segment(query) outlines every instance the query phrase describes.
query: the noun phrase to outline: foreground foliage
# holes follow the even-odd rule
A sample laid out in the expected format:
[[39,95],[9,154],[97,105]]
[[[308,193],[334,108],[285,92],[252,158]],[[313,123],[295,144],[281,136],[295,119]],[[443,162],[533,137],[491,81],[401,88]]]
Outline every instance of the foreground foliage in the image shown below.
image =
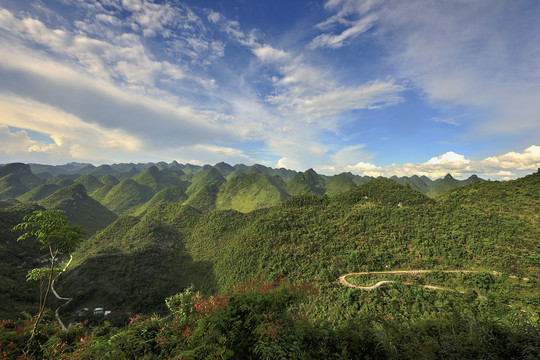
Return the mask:
[[30,215],[25,216],[22,223],[15,226],[12,230],[24,232],[18,237],[17,241],[33,238],[41,246],[41,250],[47,249],[50,256],[47,267],[35,268],[31,270],[27,276],[27,280],[46,281],[46,287],[43,295],[40,287],[40,308],[35,320],[31,333],[28,346],[30,346],[35,336],[37,327],[45,310],[46,302],[54,280],[58,274],[58,270],[55,265],[60,254],[64,255],[69,254],[77,247],[80,242],[86,235],[81,228],[72,226],[69,222],[67,217],[61,215],[62,210],[36,210]]
[[311,301],[319,301],[319,293],[313,286],[303,283],[292,283],[285,281],[279,275],[272,281],[254,281],[240,284],[226,292],[205,296],[189,287],[184,291],[167,299],[168,315],[162,316],[133,315],[127,326],[117,327],[108,322],[91,328],[80,322],[63,333],[51,320],[40,323],[35,342],[27,355],[21,352],[29,335],[32,319],[22,322],[3,321],[0,326],[0,358],[8,358],[83,359],[107,358],[114,359],[350,359],[362,358],[379,359],[455,358],[534,359],[540,349],[540,328],[527,317],[516,315],[511,325],[487,319],[479,310],[466,316],[457,312],[450,318],[437,318],[404,322],[365,315],[337,323],[310,317],[308,309]]

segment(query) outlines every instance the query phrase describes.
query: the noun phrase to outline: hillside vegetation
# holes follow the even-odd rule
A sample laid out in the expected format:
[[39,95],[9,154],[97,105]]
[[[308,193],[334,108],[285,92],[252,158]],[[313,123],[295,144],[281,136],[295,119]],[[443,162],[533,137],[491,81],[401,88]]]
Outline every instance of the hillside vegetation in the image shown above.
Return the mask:
[[[180,246],[193,263],[209,264],[200,276],[207,282],[197,281],[199,288],[208,291],[223,290],[263,274],[282,274],[292,279],[307,281],[326,286],[336,280],[342,272],[395,269],[472,269],[496,271],[506,275],[538,278],[540,231],[538,225],[538,173],[506,184],[485,183],[458,189],[437,201],[387,179],[376,179],[333,198],[304,195],[287,199],[283,204],[245,214],[233,210],[204,212],[177,203],[161,202],[146,211],[142,218],[121,218],[99,235],[91,239],[79,251],[69,279],[69,292],[116,289],[105,284],[112,274],[118,274],[116,260],[106,261],[105,254],[151,254],[157,248],[168,253],[168,257],[152,256],[152,261],[144,266],[148,274],[167,273],[183,282],[175,267],[175,246]],[[80,280],[74,274],[80,273],[77,268],[99,260],[99,271],[95,275],[99,284]],[[505,189],[493,203],[482,197],[473,197],[475,192],[489,192],[497,185]],[[141,288],[153,286],[153,282],[144,281],[136,272],[125,271],[122,276],[128,282],[140,283]],[[172,294],[160,285],[151,296],[163,298]],[[537,307],[539,302],[527,295],[523,305]],[[467,202],[457,205],[455,199],[466,198]],[[85,296],[77,300],[83,305]],[[118,298],[104,295],[103,299]]]
[[[56,285],[57,291],[74,299],[60,311],[61,316],[72,323],[88,320],[89,328],[79,324],[64,333],[57,329],[53,319],[41,325],[40,345],[34,349],[36,357],[51,358],[78,356],[94,357],[107,352],[113,358],[323,358],[394,358],[398,359],[436,358],[534,358],[540,352],[540,172],[505,183],[468,179],[467,186],[448,176],[437,183],[438,189],[449,188],[435,199],[424,194],[435,188],[422,177],[411,177],[405,185],[400,184],[404,179],[367,179],[347,173],[327,178],[311,170],[285,178],[265,167],[228,166],[224,163],[202,167],[161,163],[148,167],[135,164],[100,169],[116,174],[88,175],[38,201],[44,207],[62,208],[74,223],[96,214],[106,214],[93,224],[94,235],[85,240],[75,252],[72,264]],[[18,277],[2,286],[10,302],[20,300],[17,310],[32,309],[32,289],[16,286],[39,258],[35,249],[13,242],[14,235],[7,230],[38,205],[19,205],[1,210],[0,219],[6,240],[3,251],[12,251],[15,261],[0,263],[5,274],[11,270]],[[0,340],[13,357],[20,355],[28,325],[6,306],[1,315],[15,319],[0,326]],[[116,313],[115,317],[75,316],[76,309],[102,307]],[[386,284],[369,291],[342,285],[339,276],[357,272],[346,279],[355,285],[370,286],[382,281]],[[413,275],[391,275],[390,270],[427,270]],[[134,168],[138,174],[118,182],[117,174],[125,174]],[[56,173],[49,184],[65,181]],[[95,189],[87,196],[85,184]],[[96,172],[90,166],[84,172]]]

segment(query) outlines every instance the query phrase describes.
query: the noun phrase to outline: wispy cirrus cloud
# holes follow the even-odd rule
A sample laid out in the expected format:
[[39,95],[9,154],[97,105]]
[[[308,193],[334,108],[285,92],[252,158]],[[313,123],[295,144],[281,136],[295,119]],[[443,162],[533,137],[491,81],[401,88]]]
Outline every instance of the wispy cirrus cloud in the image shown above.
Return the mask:
[[314,49],[321,47],[338,48],[346,45],[348,41],[353,39],[369,30],[374,24],[377,18],[374,14],[367,16],[353,22],[344,30],[340,34],[327,33],[321,34],[312,40],[307,48]]
[[93,75],[103,79],[121,81],[132,84],[141,84],[147,86],[154,86],[161,77],[178,80],[185,77],[184,71],[178,66],[166,61],[155,61],[148,53],[142,44],[138,36],[131,34],[123,34],[103,40],[79,34],[73,31],[49,28],[39,20],[27,17],[19,19],[10,12],[4,9],[0,9],[0,28],[30,45],[45,47],[54,56],[67,58],[76,61],[77,66]]
[[[540,109],[540,104],[533,99],[540,98],[540,45],[537,40],[540,36],[540,24],[535,20],[540,14],[538,6],[530,7],[523,3],[503,1],[495,3],[483,0],[470,2],[440,1],[427,2],[421,1],[392,2],[384,0],[365,1],[343,0],[330,0],[325,3],[325,9],[335,13],[318,25],[324,32],[313,39],[311,46],[340,47],[348,44],[331,32],[338,27],[346,28],[340,34],[354,34],[360,22],[368,23],[372,30],[370,35],[388,50],[388,62],[396,65],[399,77],[409,79],[425,93],[434,106],[460,106],[482,115],[469,118],[470,130],[475,136],[493,134],[540,133],[540,124],[537,120]],[[538,137],[530,140],[540,141]]]
[[[341,126],[349,121],[344,115],[349,112],[363,109],[372,110],[396,105],[403,100],[401,93],[406,90],[405,86],[390,78],[365,81],[357,85],[343,86],[334,72],[321,68],[313,64],[303,55],[291,50],[277,48],[263,41],[257,28],[245,32],[238,22],[229,20],[219,13],[218,18],[230,39],[250,50],[257,60],[252,66],[256,69],[271,68],[271,72],[266,79],[271,90],[259,97],[251,96],[251,105],[247,106],[242,100],[235,103],[242,103],[242,114],[237,113],[238,118],[252,113],[262,127],[259,134],[266,133],[265,140],[271,150],[279,157],[278,166],[300,169],[304,166],[314,165],[322,158],[331,159],[330,149],[333,145],[321,143],[317,140],[321,131],[331,131],[341,136]],[[258,103],[256,112],[249,110]]]
[[[274,66],[275,73],[271,78],[272,93],[265,97],[266,102],[277,106],[283,116],[292,117],[298,121],[303,121],[312,123],[320,120],[325,129],[336,129],[340,122],[340,115],[352,110],[381,108],[395,105],[403,100],[400,94],[407,88],[390,78],[371,80],[355,86],[340,86],[335,74],[329,71],[318,68],[305,60],[303,56],[287,51],[275,48],[268,44],[261,43],[253,30],[248,35],[240,29],[237,23],[233,23],[233,30],[227,30],[233,38],[249,48],[261,63]],[[231,26],[230,21],[227,26]]]

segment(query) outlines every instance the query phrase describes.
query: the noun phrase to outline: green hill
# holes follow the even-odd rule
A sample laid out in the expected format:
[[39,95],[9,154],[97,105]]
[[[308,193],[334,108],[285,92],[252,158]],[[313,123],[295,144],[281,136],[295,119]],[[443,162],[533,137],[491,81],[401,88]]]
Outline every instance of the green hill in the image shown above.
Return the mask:
[[245,174],[249,172],[249,167],[243,164],[237,164],[233,166],[233,169],[232,173],[229,174],[229,177],[233,177],[241,174]]
[[312,193],[313,194],[320,195],[324,194],[325,190],[324,188],[325,184],[323,178],[316,173],[313,169],[309,169],[306,171],[297,173],[291,180],[287,182],[286,187],[288,193],[292,195],[300,195]]
[[[123,218],[87,242],[80,254],[91,269],[74,271],[69,281],[86,283],[85,295],[98,291],[91,280],[75,280],[99,269],[106,274],[115,274],[120,271],[126,277],[130,270],[118,270],[119,255],[111,255],[110,265],[105,255],[94,255],[99,253],[123,254],[130,251],[144,257],[144,248],[154,246],[164,252],[181,242],[183,253],[190,256],[190,263],[207,264],[204,273],[214,280],[203,286],[222,290],[265,274],[281,273],[291,279],[308,281],[322,287],[331,286],[340,274],[352,271],[418,269],[484,269],[536,279],[540,277],[538,256],[540,231],[537,208],[540,197],[538,183],[539,173],[514,182],[502,183],[480,183],[454,189],[436,201],[410,188],[389,179],[379,178],[330,198],[311,195],[292,197],[279,205],[245,214],[234,211],[207,211],[200,215],[190,207],[163,201],[148,210],[142,218]],[[538,295],[527,285],[519,297],[520,304],[532,311],[539,305],[531,299]],[[136,296],[131,292],[127,293],[133,303],[140,304],[156,295],[140,287]],[[167,269],[176,265],[171,257],[155,256],[151,268]],[[263,174],[249,174],[237,178],[238,185],[250,179],[261,181]],[[501,292],[499,300],[505,305],[517,297],[506,298]],[[215,181],[213,194],[217,194],[220,183]],[[113,299],[122,298],[118,292]]]
[[[181,234],[175,229],[156,220],[155,217],[161,217],[159,205],[155,214],[151,209],[148,214],[139,219],[134,217],[122,217],[84,244],[76,254],[73,269],[63,281],[62,290],[65,293],[77,294],[74,300],[76,305],[83,303],[94,307],[105,306],[109,309],[139,312],[157,311],[164,312],[166,308],[163,299],[185,289],[191,282],[201,288],[205,282],[212,283],[211,272],[211,264],[207,262],[195,262],[187,252]],[[181,207],[177,204],[163,202],[174,209],[174,217],[182,217],[184,208],[191,217],[192,209]],[[121,240],[118,234],[123,234]]]
[[113,175],[113,176],[117,174],[117,171],[116,171],[109,165],[104,164],[97,167],[89,174],[88,175],[100,176],[107,175]]
[[451,174],[447,174],[444,178],[440,179],[434,180],[432,185],[429,190],[426,194],[431,197],[436,197],[444,192],[459,186],[461,185],[459,180],[454,179]]
[[132,178],[136,176],[142,172],[133,166],[129,171],[115,174],[115,177],[119,180],[121,181],[127,179]]
[[25,193],[31,189],[43,183],[43,181],[32,173],[30,166],[22,163],[10,163],[0,167],[0,200],[15,198]]
[[216,201],[219,190],[222,182],[218,180],[210,183],[204,184],[188,197],[184,204],[192,207],[200,211],[207,211],[214,210],[216,206]]
[[403,185],[409,185],[413,189],[421,192],[433,198],[438,196],[447,191],[459,186],[467,185],[478,182],[483,182],[484,180],[475,175],[470,176],[467,180],[459,180],[455,179],[448,173],[443,179],[432,180],[425,176],[420,177],[416,175],[409,177],[402,177],[392,176],[391,179]]
[[142,185],[150,187],[154,192],[157,192],[168,187],[175,185],[179,186],[184,184],[180,177],[182,173],[175,172],[170,170],[164,169],[160,171],[156,166],[150,166],[145,170],[131,179],[135,180],[138,183]]
[[228,179],[241,174],[257,173],[272,176],[278,175],[283,181],[289,181],[296,175],[295,171],[282,168],[276,169],[268,167],[258,164],[247,166],[243,164],[237,164],[232,167],[230,165],[223,163],[219,163],[221,164],[216,164],[216,166],[224,176]]
[[404,176],[399,178],[396,176],[391,177],[391,179],[403,185],[408,185],[415,190],[419,191],[425,194],[428,192],[433,185],[433,181],[425,176],[421,178],[416,175],[412,175],[414,176],[408,177]]
[[104,182],[103,184],[96,176],[92,175],[82,175],[75,180],[75,183],[80,184],[84,186],[88,193],[92,193],[98,189],[104,186]]
[[114,187],[115,186],[120,182],[117,178],[111,175],[104,175],[106,176],[102,176],[98,177],[98,180],[106,186]]
[[31,163],[27,165],[31,166],[30,167],[32,172],[37,175],[39,173],[48,173],[54,176],[55,175],[63,173],[73,172],[78,169],[81,169],[90,164],[86,163],[80,163],[72,162],[67,164],[61,165],[48,165]]
[[344,173],[332,176],[326,184],[326,188],[325,195],[331,196],[339,194],[349,190],[357,186],[353,181],[353,176],[349,173]]
[[282,168],[278,169],[271,168],[263,165],[255,164],[247,167],[247,173],[257,173],[264,174],[269,176],[273,176],[277,175],[284,181],[288,181],[292,179],[296,175],[295,171]]
[[207,185],[211,184],[215,182],[219,182],[220,184],[226,182],[225,178],[221,174],[216,168],[212,167],[207,170],[200,171],[193,176],[191,180],[191,183],[187,189],[186,194],[191,197],[191,195],[196,193],[202,188]]
[[80,175],[81,174],[67,174],[61,173],[63,174],[59,174],[52,178],[46,180],[47,183],[54,183],[59,185],[62,182],[70,182],[71,185]]
[[118,185],[120,181],[115,177],[111,175],[103,175],[105,176],[101,176],[97,179],[104,185],[90,193],[90,196],[96,200],[102,202],[110,191],[117,185]]
[[[446,208],[462,210],[464,207],[473,212],[478,216],[482,213],[492,217],[491,221],[499,226],[503,226],[517,233],[522,233],[529,228],[536,229],[540,239],[540,213],[539,209],[540,191],[540,171],[518,179],[505,182],[492,181],[484,182],[479,182],[453,189],[440,196],[440,203]],[[540,248],[538,241],[536,248],[530,248],[530,254],[523,254],[524,258],[537,252]],[[505,218],[510,220],[508,224],[497,224]],[[503,240],[510,242],[515,240],[514,235]],[[527,227],[516,227],[518,223],[526,223]],[[498,214],[505,215],[500,218]]]
[[[111,318],[88,316],[90,323],[104,325],[91,330],[78,326],[62,333],[52,321],[45,322],[40,333],[41,351],[51,350],[66,341],[70,354],[76,350],[91,358],[107,352],[112,357],[171,358],[185,356],[196,358],[228,356],[239,358],[279,357],[300,358],[477,358],[535,358],[540,344],[539,312],[540,284],[540,172],[513,181],[475,183],[454,188],[435,199],[389,179],[379,178],[330,197],[308,193],[288,198],[279,204],[247,213],[230,210],[211,210],[220,195],[229,194],[229,204],[239,192],[253,197],[252,183],[272,189],[268,182],[278,179],[259,173],[244,174],[228,181],[202,184],[187,200],[204,205],[202,211],[164,199],[147,208],[143,216],[123,216],[87,240],[76,250],[72,265],[56,286],[59,292],[75,299],[60,312],[69,321],[84,320],[74,316],[74,311],[83,307],[125,311],[132,323],[124,327],[113,327]],[[346,280],[365,287],[385,280],[386,284],[370,290],[345,286],[338,278],[353,271],[365,273],[347,276]],[[14,325],[3,326],[0,336],[17,340],[20,347],[25,346]],[[7,280],[0,285],[11,296],[19,290]],[[430,270],[400,275],[380,271]],[[183,291],[169,301],[169,312],[165,309],[164,297]],[[125,180],[126,190],[142,185]],[[11,274],[11,262],[4,273]],[[450,273],[439,270],[464,270]],[[185,290],[193,282],[194,290]]]
[[244,213],[263,208],[280,204],[288,195],[284,190],[284,184],[279,176],[273,177],[259,173],[237,175],[222,185],[217,195],[216,204],[216,209],[233,209]]
[[0,179],[8,175],[12,174],[17,176],[22,184],[29,189],[34,187],[43,183],[43,181],[32,173],[30,166],[26,164],[20,163],[11,163],[0,167]]
[[22,195],[18,197],[18,200],[22,202],[35,202],[44,198],[52,194],[60,188],[60,186],[53,184],[43,184],[34,188]]
[[104,228],[115,220],[118,217],[112,212],[95,200],[88,196],[86,190],[82,184],[74,184],[65,188],[62,188],[45,198],[41,199],[38,203],[42,206],[48,209],[58,209],[63,210],[64,214],[68,217],[73,224],[83,227],[86,233],[90,235]]
[[118,215],[125,215],[135,213],[139,207],[140,207],[154,196],[154,191],[148,186],[142,185],[131,179],[127,179],[122,181],[107,192],[101,203]]
[[186,175],[193,175],[201,171],[201,166],[190,164],[189,163],[184,165],[183,165],[181,169]]
[[28,191],[28,188],[23,184],[21,180],[16,174],[10,174],[0,178],[0,200],[8,199],[11,198],[15,198],[23,194]]
[[6,208],[19,204],[19,201],[15,199],[10,199],[8,200],[0,200],[0,208]]
[[147,202],[137,211],[136,215],[141,215],[160,202],[165,201],[181,204],[185,202],[188,198],[184,191],[182,186],[177,185],[173,185],[158,192]]
[[214,166],[221,174],[224,178],[229,178],[229,176],[233,173],[235,169],[230,165],[224,162],[221,162],[214,165]]
[[70,173],[79,175],[88,175],[93,173],[96,169],[95,165],[89,164],[88,165],[81,168],[78,168],[71,171]]

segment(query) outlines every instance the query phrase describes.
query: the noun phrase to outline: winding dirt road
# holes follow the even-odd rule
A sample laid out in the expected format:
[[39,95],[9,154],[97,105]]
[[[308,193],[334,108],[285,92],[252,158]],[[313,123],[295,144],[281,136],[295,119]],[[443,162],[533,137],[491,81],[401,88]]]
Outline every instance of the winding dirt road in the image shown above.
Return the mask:
[[[401,271],[383,271],[361,272],[356,272],[344,274],[339,277],[340,283],[346,286],[354,288],[361,289],[367,291],[371,291],[385,284],[390,283],[394,283],[394,281],[386,280],[377,282],[377,283],[371,286],[361,286],[352,284],[347,281],[345,277],[352,275],[385,275],[383,274],[399,275],[414,274],[412,275],[427,273],[432,272],[455,273],[473,273],[479,271],[467,270],[405,270]],[[432,285],[423,285],[423,287],[429,289],[438,290],[457,291],[457,290],[450,288],[441,287]],[[501,274],[494,271],[490,273],[497,276]]]
[[[57,299],[66,301],[66,302],[58,307],[55,312],[55,316],[61,327],[63,331],[67,330],[67,329],[63,323],[59,316],[59,312],[60,308],[70,303],[73,299],[71,298],[66,298],[59,296],[55,289],[54,288],[54,284],[55,280],[53,280],[51,285],[51,289],[53,293]],[[67,268],[70,264],[74,256],[70,255],[70,258],[68,262],[65,266],[61,273],[58,274],[57,278],[64,272],[65,272]]]

